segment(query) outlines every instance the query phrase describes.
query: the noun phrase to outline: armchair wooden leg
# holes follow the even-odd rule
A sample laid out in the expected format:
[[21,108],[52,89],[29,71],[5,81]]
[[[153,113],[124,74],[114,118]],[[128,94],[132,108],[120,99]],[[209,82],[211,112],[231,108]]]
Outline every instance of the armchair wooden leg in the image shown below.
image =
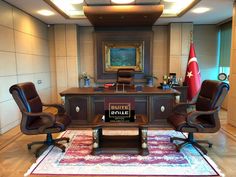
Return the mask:
[[208,142],[210,141],[204,140],[195,140],[193,134],[194,133],[189,133],[187,138],[172,137],[170,138],[170,142],[172,142],[176,140],[180,141],[184,141],[183,143],[176,145],[176,151],[179,152],[181,148],[188,144],[191,144],[199,149],[205,154],[207,154],[207,150],[199,144],[198,143],[208,144],[209,148],[213,147],[212,146],[212,143]]
[[27,144],[27,148],[30,150],[33,145],[38,144],[44,144],[45,141],[36,141],[38,142],[34,142]]
[[43,155],[43,152],[50,146],[46,144],[44,144],[44,145],[37,149],[35,153],[36,158],[39,157],[42,153]]
[[61,137],[63,138],[54,139],[55,142],[66,141],[68,144],[70,140],[70,138],[66,137]]
[[176,151],[179,152],[181,151],[179,150],[185,146],[186,145],[190,143],[186,141],[180,144],[176,145]]
[[206,140],[196,140],[197,143],[206,144],[208,144],[208,147],[211,148],[213,144],[210,142]]
[[207,154],[207,150],[202,146],[196,142],[191,143],[193,144],[193,146],[197,147],[199,149],[205,154]]
[[62,150],[62,152],[65,152],[65,148],[67,148],[63,145],[55,142],[54,145]]
[[184,138],[175,137],[171,137],[170,140],[170,142],[172,142],[176,140],[182,141],[186,141],[186,139]]
[[46,140],[44,141],[33,142],[27,145],[28,149],[31,149],[32,146],[36,144],[44,144],[36,150],[35,154],[36,158],[38,157],[51,145],[55,146],[61,149],[63,153],[64,152],[65,152],[66,147],[63,144],[57,143],[61,141],[66,141],[68,143],[70,139],[68,137],[64,137],[56,139],[53,139],[51,134],[49,133],[48,132]]

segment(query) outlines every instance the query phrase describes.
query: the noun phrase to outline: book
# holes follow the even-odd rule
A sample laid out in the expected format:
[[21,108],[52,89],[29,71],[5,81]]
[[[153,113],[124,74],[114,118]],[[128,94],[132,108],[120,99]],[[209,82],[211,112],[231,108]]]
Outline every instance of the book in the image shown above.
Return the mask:
[[107,88],[111,87],[115,85],[115,83],[106,83],[105,82],[104,87]]

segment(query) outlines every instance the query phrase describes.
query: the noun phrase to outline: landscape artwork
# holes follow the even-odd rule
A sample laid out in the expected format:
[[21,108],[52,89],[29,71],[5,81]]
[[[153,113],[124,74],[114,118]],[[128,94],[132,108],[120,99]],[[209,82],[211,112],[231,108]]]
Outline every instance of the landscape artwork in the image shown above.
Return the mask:
[[112,48],[110,51],[110,58],[111,66],[135,66],[136,64],[136,49],[134,48]]
[[136,71],[143,71],[144,66],[143,65],[143,52],[144,48],[143,46],[143,42],[105,42],[103,45],[104,50],[103,55],[104,53],[103,59],[104,57],[104,66],[105,72],[116,72],[118,69],[123,68],[132,68]]

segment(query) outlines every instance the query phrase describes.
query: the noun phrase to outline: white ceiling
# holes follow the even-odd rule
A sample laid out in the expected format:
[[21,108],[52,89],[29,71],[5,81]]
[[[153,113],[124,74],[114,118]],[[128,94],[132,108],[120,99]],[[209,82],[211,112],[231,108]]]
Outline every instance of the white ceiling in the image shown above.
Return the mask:
[[[232,17],[233,1],[235,0],[201,0],[198,4],[191,9],[181,17],[179,18],[159,18],[155,23],[155,25],[163,25],[167,24],[171,22],[192,22],[195,24],[216,24],[221,22],[231,17]],[[26,12],[39,19],[47,24],[58,24],[71,23],[75,23],[81,26],[91,26],[90,22],[87,19],[73,20],[66,19],[46,3],[42,0],[4,0],[7,2]],[[204,7],[202,6],[211,8],[211,11],[207,12],[203,14],[197,14],[191,13],[192,9],[199,7]],[[38,14],[36,12],[41,9],[48,9],[54,12],[56,14],[55,15],[48,17],[42,16]],[[96,0],[97,2],[101,2],[103,0]],[[146,0],[139,0],[142,1],[148,1]]]

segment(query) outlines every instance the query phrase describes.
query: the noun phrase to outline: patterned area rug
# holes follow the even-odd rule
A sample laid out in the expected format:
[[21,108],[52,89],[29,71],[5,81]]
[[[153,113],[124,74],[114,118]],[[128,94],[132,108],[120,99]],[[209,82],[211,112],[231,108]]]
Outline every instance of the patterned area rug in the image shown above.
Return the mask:
[[92,147],[92,134],[91,130],[67,130],[63,136],[71,137],[71,142],[67,144],[67,148],[65,153],[61,153],[60,149],[51,146],[31,167],[25,175],[26,176],[31,174],[36,175],[57,175],[76,176],[85,175],[89,176],[102,175],[116,175],[131,176],[133,175],[154,176],[220,176],[220,170],[216,167],[215,163],[205,156],[191,145],[185,146],[180,152],[176,152],[174,144],[170,143],[170,136],[176,136],[183,137],[183,134],[172,130],[156,131],[157,130],[148,131],[149,156],[145,156],[124,154],[115,155],[111,154],[98,155],[94,156],[90,154]]

